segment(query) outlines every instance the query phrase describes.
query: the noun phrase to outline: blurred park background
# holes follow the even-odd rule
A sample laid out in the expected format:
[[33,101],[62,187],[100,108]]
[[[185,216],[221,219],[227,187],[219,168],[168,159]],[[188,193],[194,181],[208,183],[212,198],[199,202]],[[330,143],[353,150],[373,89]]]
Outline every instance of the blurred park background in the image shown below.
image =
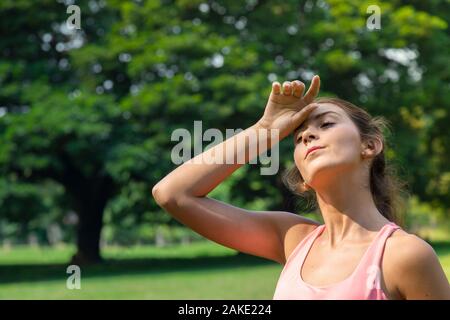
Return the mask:
[[[407,204],[405,228],[433,244],[448,277],[450,273],[450,99],[449,28],[450,6],[448,0],[378,1],[350,0],[267,1],[257,0],[93,0],[85,1],[41,0],[1,0],[0,5],[0,299],[103,299],[271,299],[282,267],[272,262],[238,253],[207,240],[185,228],[157,206],[151,195],[151,187],[176,166],[171,159],[173,129],[184,128],[192,132],[195,120],[203,120],[203,128],[244,129],[260,119],[273,82],[298,79],[308,83],[313,74],[319,74],[322,81],[321,95],[337,96],[361,106],[375,116],[384,116],[392,123],[392,134],[388,135],[387,157],[398,167],[398,175],[407,183],[410,194]],[[308,212],[281,183],[281,171],[292,164],[293,144],[288,138],[280,144],[280,174],[262,177],[257,165],[243,166],[209,195],[237,206],[255,210],[289,210],[321,220],[315,212]],[[82,266],[81,290],[68,290],[66,268],[71,262]],[[81,30],[67,28],[67,7],[73,3],[81,8]],[[369,5],[378,5],[381,13],[381,29],[367,29]]]

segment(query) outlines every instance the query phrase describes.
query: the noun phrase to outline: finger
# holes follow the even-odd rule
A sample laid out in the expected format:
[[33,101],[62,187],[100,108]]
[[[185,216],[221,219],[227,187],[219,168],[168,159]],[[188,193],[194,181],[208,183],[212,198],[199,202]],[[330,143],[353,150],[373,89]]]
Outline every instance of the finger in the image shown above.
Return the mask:
[[272,91],[275,95],[279,95],[281,92],[281,84],[278,82],[276,81],[272,83]]
[[283,84],[283,95],[284,95],[288,96],[292,94],[292,90],[291,83],[289,81],[285,81]]
[[298,80],[295,80],[293,83],[293,95],[298,98],[300,98],[304,95],[303,94],[305,87],[304,83]]
[[320,77],[317,75],[315,75],[312,80],[311,84],[308,90],[303,99],[308,104],[312,102],[317,95],[319,91],[320,87]]
[[315,103],[311,104],[310,104],[303,108],[295,114],[292,118],[293,123],[294,127],[295,128],[299,127],[308,117],[310,113],[314,111],[319,105]]

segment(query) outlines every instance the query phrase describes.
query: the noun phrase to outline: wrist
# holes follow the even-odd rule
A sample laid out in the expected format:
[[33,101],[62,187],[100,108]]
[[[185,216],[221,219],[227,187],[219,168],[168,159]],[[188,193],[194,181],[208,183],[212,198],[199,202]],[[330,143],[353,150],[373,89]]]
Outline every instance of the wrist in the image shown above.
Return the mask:
[[271,127],[267,120],[266,120],[262,118],[255,123],[253,127],[256,129],[263,129],[267,130],[271,129]]
[[271,124],[265,120],[264,119],[260,119],[259,121],[254,124],[251,128],[257,132],[261,130],[266,131],[266,136],[269,138],[274,138],[278,141],[280,141],[285,138],[281,136],[280,130],[276,128],[272,128]]

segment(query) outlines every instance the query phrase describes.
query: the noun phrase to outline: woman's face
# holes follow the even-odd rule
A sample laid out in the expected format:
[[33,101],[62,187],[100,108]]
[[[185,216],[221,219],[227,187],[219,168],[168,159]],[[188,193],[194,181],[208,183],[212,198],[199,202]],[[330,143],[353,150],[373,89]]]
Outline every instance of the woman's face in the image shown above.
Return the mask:
[[[351,120],[343,109],[331,103],[321,103],[307,118],[294,133],[294,141],[295,145],[294,158],[296,165],[300,172],[305,182],[313,187],[322,181],[326,181],[326,179],[355,169],[360,166],[362,161],[361,152],[363,147],[357,127]],[[307,154],[308,149],[314,147],[319,147],[321,148]]]

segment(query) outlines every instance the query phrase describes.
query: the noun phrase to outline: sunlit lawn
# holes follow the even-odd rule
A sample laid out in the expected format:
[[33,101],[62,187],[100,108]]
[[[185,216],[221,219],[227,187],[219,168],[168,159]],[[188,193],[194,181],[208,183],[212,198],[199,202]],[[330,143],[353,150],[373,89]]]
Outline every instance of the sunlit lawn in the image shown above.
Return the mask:
[[184,246],[157,248],[148,246],[125,248],[109,248],[104,250],[104,257],[108,260],[105,265],[81,268],[81,290],[70,290],[66,288],[67,277],[66,264],[74,249],[71,247],[55,249],[42,249],[21,247],[8,251],[0,250],[0,299],[271,299],[282,266],[269,261],[246,255],[237,255],[237,252],[208,241]]
[[[272,299],[277,280],[283,266],[266,260],[246,255],[236,255],[236,252],[208,241],[187,245],[162,248],[147,246],[124,248],[106,248],[103,254],[107,261],[105,265],[81,268],[81,290],[70,290],[66,288],[67,276],[66,272],[67,262],[73,252],[74,247],[44,248],[16,247],[10,250],[0,250],[0,299]],[[442,242],[434,245],[447,276],[450,277],[450,243]]]

